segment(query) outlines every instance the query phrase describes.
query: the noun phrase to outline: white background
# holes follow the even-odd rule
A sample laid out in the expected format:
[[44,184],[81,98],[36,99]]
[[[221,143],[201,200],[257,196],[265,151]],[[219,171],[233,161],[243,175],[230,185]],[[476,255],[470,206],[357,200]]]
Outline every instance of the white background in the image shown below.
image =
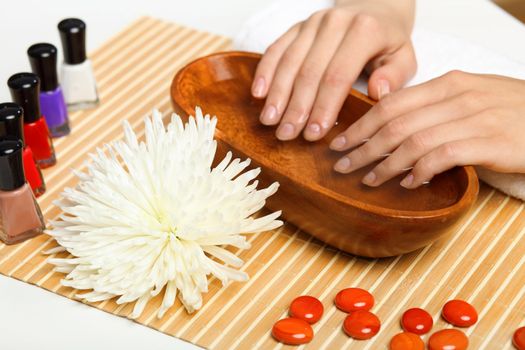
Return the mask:
[[[29,71],[29,66],[25,51],[34,42],[52,42],[60,48],[56,25],[62,18],[75,16],[84,19],[88,25],[88,50],[94,49],[140,15],[150,15],[223,35],[234,36],[249,17],[267,6],[271,1],[255,0],[173,0],[169,1],[151,0],[89,0],[85,1],[31,0],[3,1],[0,6],[2,13],[0,24],[0,101],[9,101],[10,97],[5,83],[10,75],[20,71]],[[191,345],[121,318],[111,315],[20,282],[0,275],[0,350],[21,349],[78,349],[194,349]],[[480,45],[501,53],[519,62],[525,63],[525,27],[488,1],[482,0],[419,0],[418,5],[416,25],[436,32],[448,34]]]

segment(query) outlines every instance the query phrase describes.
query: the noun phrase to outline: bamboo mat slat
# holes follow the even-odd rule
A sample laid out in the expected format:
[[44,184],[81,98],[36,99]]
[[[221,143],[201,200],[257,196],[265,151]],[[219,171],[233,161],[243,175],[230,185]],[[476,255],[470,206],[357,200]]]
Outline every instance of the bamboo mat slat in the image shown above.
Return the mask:
[[[274,349],[289,348],[274,341],[269,333],[273,323],[286,315],[289,302],[300,294],[314,295],[324,303],[325,313],[321,321],[314,325],[315,339],[305,348],[318,349],[385,349],[391,337],[400,330],[399,319],[404,310],[411,307],[424,307],[435,317],[434,330],[449,327],[439,316],[442,305],[449,299],[460,298],[471,302],[478,310],[481,318],[476,325],[465,330],[470,339],[472,349],[511,349],[511,337],[514,330],[525,323],[525,223],[524,204],[483,185],[476,205],[450,235],[421,250],[403,256],[385,259],[368,259],[352,257],[324,245],[289,224],[276,231],[249,236],[252,249],[236,252],[245,262],[243,268],[251,277],[247,283],[234,283],[222,289],[218,280],[212,279],[201,310],[192,315],[186,313],[179,302],[158,320],[155,311],[161,302],[160,298],[153,299],[137,322],[165,333],[207,348],[226,349]],[[82,169],[87,154],[102,144],[122,137],[121,121],[127,119],[139,134],[143,134],[142,119],[154,108],[170,114],[169,86],[176,71],[191,60],[209,53],[229,49],[229,39],[143,16],[91,54],[100,93],[101,105],[96,109],[71,113],[73,133],[68,137],[56,140],[55,145],[59,161],[57,166],[44,170],[48,191],[38,200],[47,219],[54,219],[61,212],[51,204],[65,187],[76,185],[70,168]],[[40,287],[73,299],[76,291],[60,285],[61,274],[53,272],[42,252],[56,245],[48,236],[43,235],[18,245],[10,246],[0,244],[0,273]],[[345,315],[334,307],[333,300],[338,290],[352,286],[364,287],[374,294],[377,302],[373,309],[383,322],[381,332],[370,341],[354,341],[343,334],[341,326]],[[132,305],[116,305],[114,300],[90,304],[96,308],[124,317],[131,315]],[[57,257],[66,257],[67,253],[58,253]]]

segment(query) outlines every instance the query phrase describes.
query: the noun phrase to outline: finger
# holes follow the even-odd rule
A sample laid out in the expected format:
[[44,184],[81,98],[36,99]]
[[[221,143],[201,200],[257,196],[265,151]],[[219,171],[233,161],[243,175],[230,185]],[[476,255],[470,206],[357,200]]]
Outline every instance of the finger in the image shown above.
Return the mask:
[[473,79],[471,74],[460,72],[451,72],[440,77],[419,85],[403,89],[385,96],[364,115],[349,127],[346,131],[334,138],[330,146],[333,150],[342,151],[358,146],[365,139],[369,138],[373,135],[386,124],[400,116],[428,105],[434,104],[470,90],[469,86]]
[[401,182],[401,186],[410,189],[416,188],[427,183],[436,175],[457,166],[472,165],[480,165],[490,167],[490,164],[494,163],[498,156],[496,141],[489,138],[475,138],[473,139],[465,139],[443,144],[419,160],[415,165],[413,169]]
[[277,66],[284,52],[297,36],[300,28],[300,24],[296,24],[270,46],[267,49],[257,66],[251,89],[252,95],[257,98],[263,98],[267,95],[269,87],[271,83]]
[[[382,158],[384,154],[387,155],[397,148],[412,135],[432,127],[479,113],[486,106],[482,106],[479,102],[480,95],[476,92],[467,92],[438,103],[428,106],[422,108],[401,116],[387,123],[374,135],[370,137],[368,142],[346,155],[350,162],[344,161],[336,167],[337,170],[347,174]],[[484,117],[491,118],[491,115],[485,116],[478,116],[478,118]],[[341,164],[348,165],[346,168],[341,167]]]
[[339,13],[333,12],[324,17],[318,33],[296,77],[293,87],[292,96],[281,121],[281,125],[290,124],[293,128],[293,133],[289,134],[277,134],[278,138],[282,140],[288,140],[297,137],[304,127],[312,108],[317,92],[320,80],[326,68],[345,35],[345,27],[348,20],[347,15]]
[[363,178],[363,183],[370,186],[378,186],[392,178],[410,169],[416,162],[427,154],[440,147],[441,145],[460,140],[483,137],[487,137],[492,133],[490,124],[493,122],[478,115],[469,117],[438,125],[421,131],[414,134],[408,138],[387,158],[379,164],[369,173]]
[[390,92],[399,90],[415,75],[417,67],[416,57],[411,43],[407,43],[398,50],[392,54],[375,60],[377,63],[372,63],[373,71],[370,76],[368,84],[368,95],[374,99],[379,100]]
[[277,66],[275,74],[272,80],[264,107],[260,118],[262,123],[266,125],[274,125],[279,122],[289,100],[296,75],[306,56],[315,38],[319,26],[320,20],[318,15],[313,17],[303,24],[299,33],[283,54]]
[[378,52],[383,46],[382,40],[379,36],[370,41],[370,34],[378,31],[376,25],[368,19],[362,20],[367,17],[356,16],[348,32],[342,42],[340,47],[334,56],[326,70],[321,81],[318,92],[308,124],[305,130],[304,137],[308,140],[313,141],[321,139],[332,127],[351,87],[370,58]]

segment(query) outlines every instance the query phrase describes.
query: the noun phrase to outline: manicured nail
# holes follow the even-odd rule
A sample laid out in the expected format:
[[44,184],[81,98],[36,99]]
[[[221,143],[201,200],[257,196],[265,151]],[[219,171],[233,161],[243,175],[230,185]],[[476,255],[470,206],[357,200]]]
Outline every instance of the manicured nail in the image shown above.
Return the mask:
[[252,88],[252,95],[257,98],[264,98],[265,80],[263,77],[258,77],[254,82]]
[[320,125],[316,123],[313,123],[308,125],[305,131],[305,137],[308,139],[316,139],[320,136],[321,130],[321,129]]
[[288,123],[283,123],[278,129],[276,133],[277,134],[277,138],[284,141],[285,140],[289,140],[293,138],[294,134],[294,127],[292,124]]
[[373,184],[377,178],[375,173],[373,172],[369,172],[362,180],[363,183],[367,185],[373,185]]
[[414,180],[414,178],[413,174],[409,174],[402,180],[400,184],[401,186],[406,188],[410,188]]
[[277,121],[277,109],[272,105],[267,105],[263,110],[260,117],[260,120],[263,124],[268,125],[272,125],[276,123]]
[[334,168],[335,171],[343,173],[348,172],[351,166],[351,161],[348,157],[344,157],[335,163]]
[[334,150],[342,150],[344,147],[346,143],[346,137],[341,135],[332,140],[331,145],[330,143],[330,148]]
[[380,99],[390,93],[390,85],[388,81],[383,79],[378,81],[378,98]]

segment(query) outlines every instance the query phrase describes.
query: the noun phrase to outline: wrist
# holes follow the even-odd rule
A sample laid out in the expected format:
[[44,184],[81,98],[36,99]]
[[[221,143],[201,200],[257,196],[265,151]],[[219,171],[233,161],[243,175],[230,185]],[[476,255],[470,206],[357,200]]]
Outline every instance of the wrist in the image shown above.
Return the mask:
[[363,6],[361,7],[380,8],[387,8],[391,11],[396,14],[399,19],[408,27],[409,31],[411,31],[414,23],[415,17],[415,0],[398,0],[394,1],[390,0],[335,0],[335,7],[356,6],[356,7]]

